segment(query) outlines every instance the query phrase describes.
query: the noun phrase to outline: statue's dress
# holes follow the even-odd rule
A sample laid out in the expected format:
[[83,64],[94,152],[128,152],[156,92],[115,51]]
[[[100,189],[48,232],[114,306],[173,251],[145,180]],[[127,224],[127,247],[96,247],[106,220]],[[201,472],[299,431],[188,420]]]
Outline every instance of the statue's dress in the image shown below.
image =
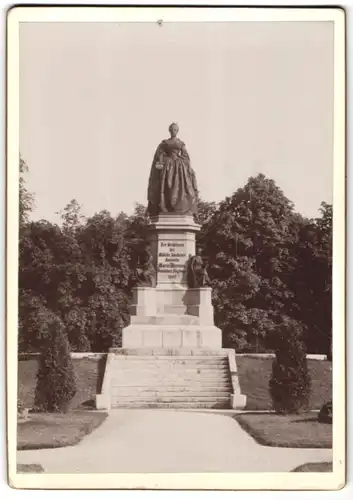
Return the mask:
[[197,186],[195,174],[190,164],[190,159],[184,143],[177,138],[171,138],[161,142],[156,151],[152,165],[149,179],[148,192],[148,213],[153,216],[162,213],[197,214]]

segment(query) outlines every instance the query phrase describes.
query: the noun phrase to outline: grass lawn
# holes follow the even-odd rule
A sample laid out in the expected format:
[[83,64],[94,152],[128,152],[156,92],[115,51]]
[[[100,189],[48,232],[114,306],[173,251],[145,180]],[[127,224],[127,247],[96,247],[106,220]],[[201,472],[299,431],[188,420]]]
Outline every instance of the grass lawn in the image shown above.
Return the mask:
[[26,421],[18,423],[17,449],[21,450],[51,448],[70,446],[76,444],[85,436],[90,433],[102,423],[108,414],[102,412],[76,411],[63,414],[52,414],[48,413],[44,414],[32,414],[30,419]]
[[317,421],[317,414],[286,415],[268,414],[257,414],[241,414],[234,417],[245,431],[249,433],[259,444],[270,446],[301,448],[332,448],[332,424],[324,424]]
[[307,463],[300,466],[294,469],[292,472],[332,472],[333,470],[333,466],[332,462],[320,462],[318,463]]
[[[95,395],[100,392],[105,364],[105,357],[101,360],[86,358],[81,359],[73,359],[73,361],[76,377],[77,392],[70,404],[70,410],[88,407],[90,406],[94,408]],[[38,365],[38,361],[34,359],[22,360],[18,362],[18,396],[24,403],[27,408],[31,408],[34,403],[34,397],[36,382],[36,376]]]
[[[245,356],[239,356],[236,358],[239,377],[239,381],[242,393],[247,396],[247,401],[246,410],[268,410],[272,409],[272,404],[268,389],[271,376],[272,366],[272,359],[257,358],[253,358]],[[310,402],[310,409],[320,409],[322,405],[332,398],[332,381],[331,362],[324,360],[308,360],[308,366],[312,384],[312,392]]]

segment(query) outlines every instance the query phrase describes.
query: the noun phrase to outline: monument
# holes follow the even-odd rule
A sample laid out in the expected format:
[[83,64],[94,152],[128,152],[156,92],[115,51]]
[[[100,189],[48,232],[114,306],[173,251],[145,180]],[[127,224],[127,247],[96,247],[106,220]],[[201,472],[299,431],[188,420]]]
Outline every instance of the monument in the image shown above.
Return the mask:
[[111,348],[107,355],[101,391],[96,397],[96,409],[130,408],[244,408],[246,401],[239,384],[235,353],[234,349],[222,349],[222,332],[214,324],[210,282],[205,264],[195,244],[196,235],[200,227],[194,220],[197,208],[198,193],[196,179],[185,144],[177,137],[178,127],[174,122],[169,128],[170,138],[162,141],[157,148],[151,167],[148,189],[148,212],[150,220],[148,236],[139,251],[136,269],[136,286],[133,290],[133,299],[130,308],[130,325],[123,329],[122,348]]
[[[200,255],[196,251],[195,239],[200,227],[194,220],[197,209],[198,192],[196,178],[185,144],[177,137],[178,125],[174,123],[169,128],[170,138],[162,141],[158,146],[154,156],[151,168],[148,187],[148,212],[150,219],[149,236],[147,246],[150,257],[144,263],[149,268],[147,280],[140,266],[137,271],[137,286],[133,291],[133,299],[131,309],[131,324],[123,330],[122,348],[204,348],[220,349],[222,342],[221,330],[215,327],[208,276]],[[155,278],[151,279],[151,265],[155,272]]]

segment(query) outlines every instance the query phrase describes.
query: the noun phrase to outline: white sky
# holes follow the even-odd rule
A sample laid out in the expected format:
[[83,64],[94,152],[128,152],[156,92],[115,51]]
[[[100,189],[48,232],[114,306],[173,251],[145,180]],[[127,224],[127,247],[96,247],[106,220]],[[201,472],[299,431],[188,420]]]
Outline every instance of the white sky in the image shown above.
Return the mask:
[[332,202],[333,126],[333,24],[328,22],[292,22],[235,23],[164,24],[161,28],[154,23],[60,23],[22,24],[20,30],[20,150],[30,169],[28,188],[35,193],[37,206],[33,217],[57,220],[56,214],[74,197],[82,204],[86,216],[105,208],[115,215],[121,210],[132,212],[134,202],[146,203],[148,176],[154,152],[161,139],[168,137],[168,126],[173,121],[179,122],[181,139],[186,143],[197,178],[202,199],[219,201],[243,185],[250,176],[262,172],[275,180],[303,215],[316,216],[321,201]]

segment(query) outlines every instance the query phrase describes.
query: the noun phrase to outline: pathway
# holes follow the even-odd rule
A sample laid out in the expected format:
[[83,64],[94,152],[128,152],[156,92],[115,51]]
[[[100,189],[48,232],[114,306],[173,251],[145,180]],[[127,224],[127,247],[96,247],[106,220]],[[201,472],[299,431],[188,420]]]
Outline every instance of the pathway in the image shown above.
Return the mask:
[[332,461],[332,449],[292,449],[267,447],[257,444],[239,425],[235,420],[227,416],[214,413],[191,412],[175,410],[116,410],[111,412],[104,423],[76,446],[57,449],[18,451],[18,463],[34,463],[41,464],[47,473],[121,473],[131,472],[140,473],[154,472],[158,473],[207,472],[287,472],[306,462]]

